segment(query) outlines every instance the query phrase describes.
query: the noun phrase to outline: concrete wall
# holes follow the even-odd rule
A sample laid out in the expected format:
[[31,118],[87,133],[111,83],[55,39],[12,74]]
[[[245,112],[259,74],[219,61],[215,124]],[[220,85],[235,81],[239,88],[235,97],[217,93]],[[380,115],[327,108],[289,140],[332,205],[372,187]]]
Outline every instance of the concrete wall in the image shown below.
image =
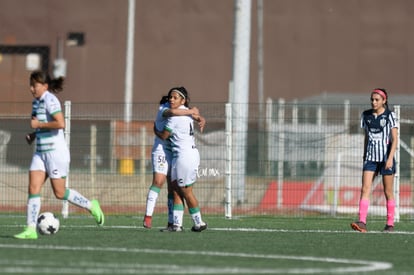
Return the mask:
[[[396,0],[264,0],[264,43],[265,97],[293,99],[306,97],[326,92],[368,93],[374,87],[387,87],[391,94],[410,94],[413,86],[414,58],[413,48],[414,44],[413,20],[414,1]],[[228,98],[228,83],[232,75],[232,48],[234,16],[234,0],[136,0],[134,88],[133,101],[138,102],[155,102],[173,86],[182,85],[188,88],[193,102],[225,102]],[[127,11],[128,0],[38,0],[34,1],[18,0],[0,0],[0,45],[49,45],[51,62],[56,57],[58,36],[65,39],[68,32],[83,32],[85,36],[85,45],[78,47],[64,47],[64,56],[68,61],[66,90],[59,96],[63,100],[69,99],[75,102],[124,102],[124,90]],[[27,81],[28,74],[21,60],[10,61],[3,52],[0,61],[0,102],[30,100]],[[250,102],[257,102],[256,13],[256,1],[252,0],[252,45]]]

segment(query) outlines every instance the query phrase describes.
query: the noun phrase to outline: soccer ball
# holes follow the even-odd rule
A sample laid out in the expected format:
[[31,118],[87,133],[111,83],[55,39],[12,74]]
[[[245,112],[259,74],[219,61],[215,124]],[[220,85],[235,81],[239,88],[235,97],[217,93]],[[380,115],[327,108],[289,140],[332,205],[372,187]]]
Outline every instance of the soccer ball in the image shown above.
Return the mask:
[[49,212],[44,212],[39,215],[37,222],[37,227],[40,234],[45,235],[50,235],[55,234],[58,232],[60,224],[59,220],[53,213]]

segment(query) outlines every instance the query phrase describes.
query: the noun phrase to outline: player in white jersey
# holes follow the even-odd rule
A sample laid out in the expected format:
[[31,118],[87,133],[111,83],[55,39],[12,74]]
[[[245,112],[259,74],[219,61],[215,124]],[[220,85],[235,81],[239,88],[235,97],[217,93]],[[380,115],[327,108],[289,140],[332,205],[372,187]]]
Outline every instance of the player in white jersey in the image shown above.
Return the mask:
[[359,204],[359,220],[350,224],[353,230],[363,232],[367,232],[366,222],[367,218],[371,188],[373,180],[378,174],[382,175],[384,190],[384,194],[386,199],[387,219],[383,232],[392,232],[394,229],[394,223],[395,203],[393,186],[395,170],[395,161],[394,157],[397,146],[397,140],[399,124],[394,112],[390,111],[388,107],[388,95],[385,89],[377,88],[371,94],[371,109],[364,111],[361,116],[361,126],[365,132],[362,183],[361,194]]
[[[200,162],[200,158],[198,150],[195,145],[193,119],[201,119],[196,117],[182,116],[169,117],[167,124],[162,132],[156,130],[156,133],[160,138],[169,140],[173,154],[171,173],[171,180],[174,192],[174,225],[171,231],[182,231],[183,218],[184,208],[183,199],[185,200],[194,224],[192,228],[193,232],[200,232],[206,229],[207,225],[202,219],[198,201],[193,192],[193,185],[196,183],[198,167]],[[188,105],[188,93],[184,87],[173,88],[169,93],[170,109],[186,109]]]
[[23,232],[13,236],[18,239],[37,239],[38,237],[36,229],[38,216],[40,212],[41,204],[40,193],[44,183],[49,177],[56,198],[62,200],[67,200],[73,204],[88,210],[94,217],[98,225],[102,226],[104,223],[104,215],[97,200],[91,201],[75,190],[71,189],[65,187],[65,180],[69,172],[70,154],[65,141],[63,130],[65,126],[64,118],[59,100],[53,93],[57,93],[62,90],[63,82],[63,78],[51,79],[46,72],[35,71],[30,76],[30,91],[34,99],[32,105],[32,109],[31,128],[35,129],[35,132],[25,137],[30,145],[36,139],[36,149],[33,156],[29,171],[29,190],[27,206],[27,225]]
[[[170,182],[170,172],[172,156],[172,152],[168,142],[161,139],[157,136],[155,136],[152,151],[152,161],[153,179],[147,195],[147,199],[145,215],[143,221],[143,226],[146,228],[152,228],[152,217],[158,196],[158,195],[166,180],[167,180],[168,192],[167,207],[168,205],[168,223],[167,228],[161,230],[169,230],[173,225],[173,194]],[[168,96],[163,96],[160,102],[160,104],[154,124],[154,128],[158,131],[162,131],[164,128],[169,116],[185,116],[190,115],[199,116],[199,110],[195,107],[188,109],[171,109],[168,100]],[[204,124],[201,124],[200,127],[204,127]]]

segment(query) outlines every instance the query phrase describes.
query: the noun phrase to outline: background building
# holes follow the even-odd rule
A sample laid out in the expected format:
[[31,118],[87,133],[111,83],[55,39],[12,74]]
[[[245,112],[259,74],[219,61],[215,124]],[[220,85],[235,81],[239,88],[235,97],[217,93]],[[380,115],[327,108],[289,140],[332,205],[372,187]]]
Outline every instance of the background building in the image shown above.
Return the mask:
[[[374,87],[385,87],[391,91],[391,95],[409,95],[413,86],[414,54],[413,16],[414,2],[401,0],[328,0],[264,0],[264,98],[302,99],[324,93],[336,93],[367,94]],[[41,66],[51,69],[56,58],[63,57],[67,62],[67,83],[65,92],[60,96],[63,101],[69,99],[75,102],[124,102],[128,0],[38,0],[34,1],[16,0],[0,0],[0,84],[1,102],[18,102],[31,100],[27,93],[29,68],[27,54],[32,52],[39,53],[42,58]],[[136,0],[133,96],[133,102],[155,102],[173,86],[184,85],[190,92],[193,102],[226,102],[228,98],[228,86],[232,76],[234,15],[234,0],[156,0],[150,1]],[[257,1],[252,1],[252,24],[250,102],[258,102],[257,87]]]

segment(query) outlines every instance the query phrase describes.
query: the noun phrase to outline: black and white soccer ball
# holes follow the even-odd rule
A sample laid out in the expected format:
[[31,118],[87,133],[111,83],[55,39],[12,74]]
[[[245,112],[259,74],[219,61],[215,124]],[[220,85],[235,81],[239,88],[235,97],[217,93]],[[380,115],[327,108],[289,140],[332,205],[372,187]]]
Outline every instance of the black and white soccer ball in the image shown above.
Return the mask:
[[55,234],[57,233],[59,229],[60,223],[59,219],[52,213],[50,212],[44,212],[39,215],[37,222],[37,228],[40,234],[45,235],[50,235]]

